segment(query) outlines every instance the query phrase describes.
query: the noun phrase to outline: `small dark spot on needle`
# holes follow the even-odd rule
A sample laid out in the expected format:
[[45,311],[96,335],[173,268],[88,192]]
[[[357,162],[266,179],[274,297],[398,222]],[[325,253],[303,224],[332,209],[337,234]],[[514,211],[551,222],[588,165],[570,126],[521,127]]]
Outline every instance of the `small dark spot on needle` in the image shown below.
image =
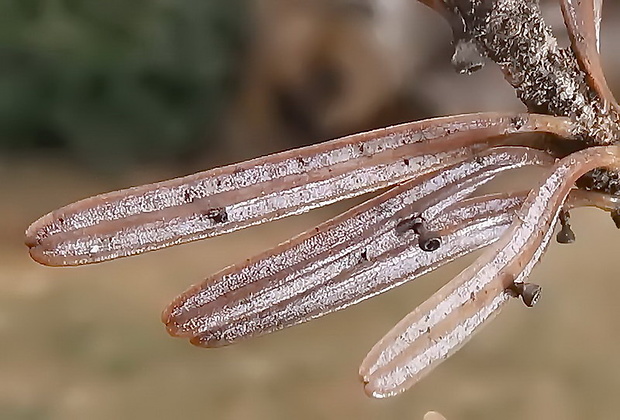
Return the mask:
[[361,262],[369,261],[368,255],[366,250],[365,250],[361,253],[360,258]]
[[411,161],[407,158],[405,158],[404,157],[403,162],[405,166],[409,166],[410,162]]
[[519,130],[525,125],[525,121],[523,117],[519,116],[518,116],[511,118],[511,123],[514,128],[514,129]]
[[194,201],[195,197],[194,191],[190,188],[184,191],[184,201],[188,203],[190,203]]
[[224,223],[228,221],[228,215],[225,208],[212,208],[214,209],[209,209],[202,213],[203,216],[211,220],[215,223]]

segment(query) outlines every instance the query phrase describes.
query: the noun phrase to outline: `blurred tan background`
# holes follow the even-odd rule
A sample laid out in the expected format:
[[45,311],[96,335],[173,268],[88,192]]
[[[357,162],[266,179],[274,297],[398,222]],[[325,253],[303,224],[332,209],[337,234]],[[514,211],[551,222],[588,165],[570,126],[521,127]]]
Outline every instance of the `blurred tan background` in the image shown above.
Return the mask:
[[[541,303],[530,310],[515,302],[485,331],[411,391],[381,402],[365,397],[356,370],[368,350],[396,322],[468,263],[462,260],[420,280],[338,314],[232,347],[205,351],[167,335],[158,315],[170,299],[215,270],[246,258],[328,218],[351,204],[342,203],[301,216],[202,242],[94,266],[61,269],[41,267],[29,259],[22,238],[27,225],[46,212],[86,196],[141,183],[151,182],[274,151],[324,140],[370,128],[432,116],[486,110],[522,109],[493,64],[471,76],[456,75],[450,66],[450,30],[437,16],[412,0],[268,0],[219,2],[183,0],[154,2],[19,0],[0,5],[0,15],[7,18],[0,31],[0,320],[0,419],[421,419],[428,410],[440,411],[448,420],[521,419],[618,419],[616,399],[620,385],[620,316],[617,250],[620,237],[609,217],[595,210],[575,211],[572,219],[578,242],[569,246],[553,245],[531,278],[545,287]],[[620,48],[620,6],[606,2],[602,49],[610,85],[620,93]],[[544,9],[562,43],[567,43],[556,1],[547,1]]]

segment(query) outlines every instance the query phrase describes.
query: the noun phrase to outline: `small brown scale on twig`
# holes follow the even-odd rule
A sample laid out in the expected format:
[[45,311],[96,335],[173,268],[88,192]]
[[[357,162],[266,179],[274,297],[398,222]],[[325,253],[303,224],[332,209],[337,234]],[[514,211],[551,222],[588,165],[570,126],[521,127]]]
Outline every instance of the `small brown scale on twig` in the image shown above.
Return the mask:
[[[455,56],[458,70],[475,70],[479,68],[475,59],[471,65],[463,64],[463,40],[475,44],[475,51],[497,63],[503,72],[507,81],[514,87],[517,96],[526,106],[528,111],[570,117],[577,124],[573,139],[582,142],[582,147],[569,146],[573,151],[592,146],[616,144],[620,136],[620,116],[617,109],[605,102],[587,82],[587,76],[580,68],[574,52],[569,48],[560,48],[549,26],[544,22],[538,0],[444,0],[443,5],[444,13],[452,27],[455,38]],[[577,184],[582,189],[598,191],[620,196],[620,175],[615,171],[597,169],[585,175]],[[474,47],[469,46],[469,55]]]

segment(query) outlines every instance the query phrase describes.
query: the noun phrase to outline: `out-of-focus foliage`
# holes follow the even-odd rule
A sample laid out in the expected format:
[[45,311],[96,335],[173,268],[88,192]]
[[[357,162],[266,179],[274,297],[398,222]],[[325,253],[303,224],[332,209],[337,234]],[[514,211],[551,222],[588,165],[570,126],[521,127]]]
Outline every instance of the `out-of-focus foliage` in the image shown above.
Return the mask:
[[104,162],[118,164],[144,159],[162,158],[171,159],[188,154],[207,143],[234,81],[235,60],[239,58],[245,19],[243,0],[7,0],[0,3],[0,149],[10,150],[46,147],[61,148],[92,163]]

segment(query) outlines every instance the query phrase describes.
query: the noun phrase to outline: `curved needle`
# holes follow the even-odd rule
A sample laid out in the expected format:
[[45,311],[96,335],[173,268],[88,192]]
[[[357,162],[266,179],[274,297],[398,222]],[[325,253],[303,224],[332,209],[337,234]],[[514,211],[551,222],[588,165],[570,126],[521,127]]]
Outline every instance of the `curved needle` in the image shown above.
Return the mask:
[[85,199],[52,212],[32,224],[26,232],[26,241],[33,259],[45,265],[75,265],[93,263],[136,254],[164,247],[226,233],[245,227],[299,213],[435,171],[463,160],[486,147],[491,138],[526,132],[549,132],[565,137],[570,137],[571,125],[567,119],[541,115],[510,113],[481,113],[426,120],[363,133],[300,149],[288,151],[171,180],[109,193]]
[[585,173],[597,167],[620,167],[620,146],[590,148],[570,155],[558,162],[538,187],[532,190],[511,226],[492,247],[488,249],[470,266],[402,320],[371,350],[360,367],[360,374],[365,384],[366,393],[376,397],[386,397],[400,393],[413,385],[440,363],[460,348],[485,323],[496,316],[510,296],[505,290],[516,282],[523,282],[540,258],[553,232],[552,227],[563,204],[575,180]]
[[576,55],[582,70],[586,73],[588,82],[603,100],[620,111],[620,108],[606,82],[600,59],[600,31],[602,0],[560,0],[564,20],[568,30],[573,50]]
[[[241,265],[229,267],[179,296],[164,312],[163,319],[172,335],[191,338],[192,343],[209,347],[225,345],[241,339],[266,333],[305,321],[348,306],[412,279],[493,241],[510,220],[511,211],[521,203],[519,197],[508,196],[492,197],[459,203],[479,186],[493,178],[499,172],[527,165],[551,165],[554,161],[547,153],[522,147],[498,147],[490,150],[485,154],[430,175],[409,181]],[[427,226],[445,243],[433,252],[425,252],[418,245],[418,237],[414,231],[398,231],[399,223],[413,217],[422,217],[429,222]],[[450,206],[451,210],[444,215],[445,209]]]

